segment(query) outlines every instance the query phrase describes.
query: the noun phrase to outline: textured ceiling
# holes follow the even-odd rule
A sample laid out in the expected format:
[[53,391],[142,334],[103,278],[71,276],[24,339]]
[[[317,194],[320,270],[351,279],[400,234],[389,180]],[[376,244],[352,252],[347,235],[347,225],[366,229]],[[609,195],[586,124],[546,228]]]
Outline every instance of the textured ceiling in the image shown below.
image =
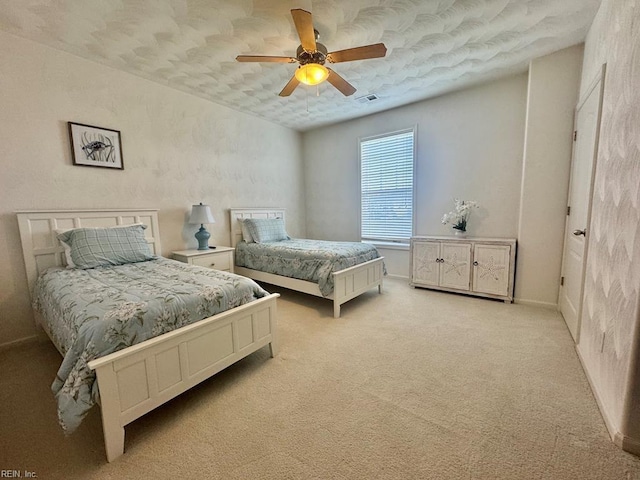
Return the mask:
[[[601,0],[202,0],[0,0],[0,29],[136,75],[238,110],[302,131],[410,103],[486,80],[526,70],[529,60],[583,41]],[[350,97],[345,97],[326,82],[317,87],[299,86],[289,98],[278,97],[278,93],[293,75],[296,64],[260,63],[238,63],[234,58],[239,54],[294,56],[299,42],[290,13],[291,8],[303,8],[312,12],[315,27],[320,33],[320,41],[333,51],[384,41],[388,49],[387,57],[332,65],[333,69],[358,90]],[[362,104],[356,98],[373,93],[380,99]]]

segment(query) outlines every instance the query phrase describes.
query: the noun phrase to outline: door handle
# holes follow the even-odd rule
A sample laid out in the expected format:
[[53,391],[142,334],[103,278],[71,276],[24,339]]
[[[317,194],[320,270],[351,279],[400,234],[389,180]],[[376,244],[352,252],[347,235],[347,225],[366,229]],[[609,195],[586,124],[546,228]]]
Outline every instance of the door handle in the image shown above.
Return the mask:
[[577,229],[573,231],[573,235],[575,236],[579,236],[581,235],[586,237],[586,230],[581,230]]

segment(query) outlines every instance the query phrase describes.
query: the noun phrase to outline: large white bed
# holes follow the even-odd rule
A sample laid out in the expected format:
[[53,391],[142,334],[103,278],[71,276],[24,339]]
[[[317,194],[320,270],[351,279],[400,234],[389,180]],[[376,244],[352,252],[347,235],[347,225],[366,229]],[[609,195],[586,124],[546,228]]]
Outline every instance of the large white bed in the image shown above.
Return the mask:
[[[125,426],[136,419],[264,346],[269,345],[272,358],[277,352],[276,303],[277,294],[271,294],[264,297],[88,362],[89,368],[95,371],[98,385],[107,460],[112,461],[124,453]],[[138,209],[134,210],[100,210],[26,211],[17,213],[25,264],[30,292],[41,273],[50,267],[66,265],[64,249],[57,239],[56,230],[85,227],[109,227],[139,223],[147,225],[145,235],[152,252],[157,255],[161,253],[157,210]],[[46,324],[36,311],[36,322],[42,326]]]
[[[236,265],[234,272],[258,281],[333,300],[334,319],[340,316],[341,305],[376,286],[380,294],[382,289],[384,270],[384,258],[380,257],[333,273],[333,292],[329,295],[323,295],[320,290],[318,284],[311,282],[251,269]],[[231,236],[231,246],[236,247],[243,238],[241,221],[245,219],[285,219],[285,210],[281,208],[232,208],[230,212]]]

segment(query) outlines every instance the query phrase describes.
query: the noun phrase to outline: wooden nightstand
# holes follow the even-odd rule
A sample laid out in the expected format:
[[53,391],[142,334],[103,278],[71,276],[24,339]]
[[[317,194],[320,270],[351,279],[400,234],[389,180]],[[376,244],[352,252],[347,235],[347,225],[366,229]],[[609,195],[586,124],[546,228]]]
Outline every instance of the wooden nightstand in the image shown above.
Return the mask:
[[205,250],[200,250],[194,249],[190,250],[176,251],[172,252],[172,255],[175,260],[190,264],[233,273],[234,271],[234,247],[219,246],[215,249]]

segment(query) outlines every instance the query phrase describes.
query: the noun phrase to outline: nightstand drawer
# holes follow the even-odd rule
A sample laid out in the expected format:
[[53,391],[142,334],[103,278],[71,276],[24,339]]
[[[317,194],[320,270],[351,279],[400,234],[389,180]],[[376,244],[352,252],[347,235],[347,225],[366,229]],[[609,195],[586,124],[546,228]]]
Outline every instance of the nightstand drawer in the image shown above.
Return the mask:
[[231,255],[227,252],[222,252],[219,254],[212,254],[195,257],[191,258],[192,264],[213,269],[229,271],[231,267]]
[[179,261],[190,264],[222,271],[226,271],[232,273],[234,272],[234,247],[219,246],[215,249],[205,250],[195,250],[195,249],[172,252],[173,258]]

